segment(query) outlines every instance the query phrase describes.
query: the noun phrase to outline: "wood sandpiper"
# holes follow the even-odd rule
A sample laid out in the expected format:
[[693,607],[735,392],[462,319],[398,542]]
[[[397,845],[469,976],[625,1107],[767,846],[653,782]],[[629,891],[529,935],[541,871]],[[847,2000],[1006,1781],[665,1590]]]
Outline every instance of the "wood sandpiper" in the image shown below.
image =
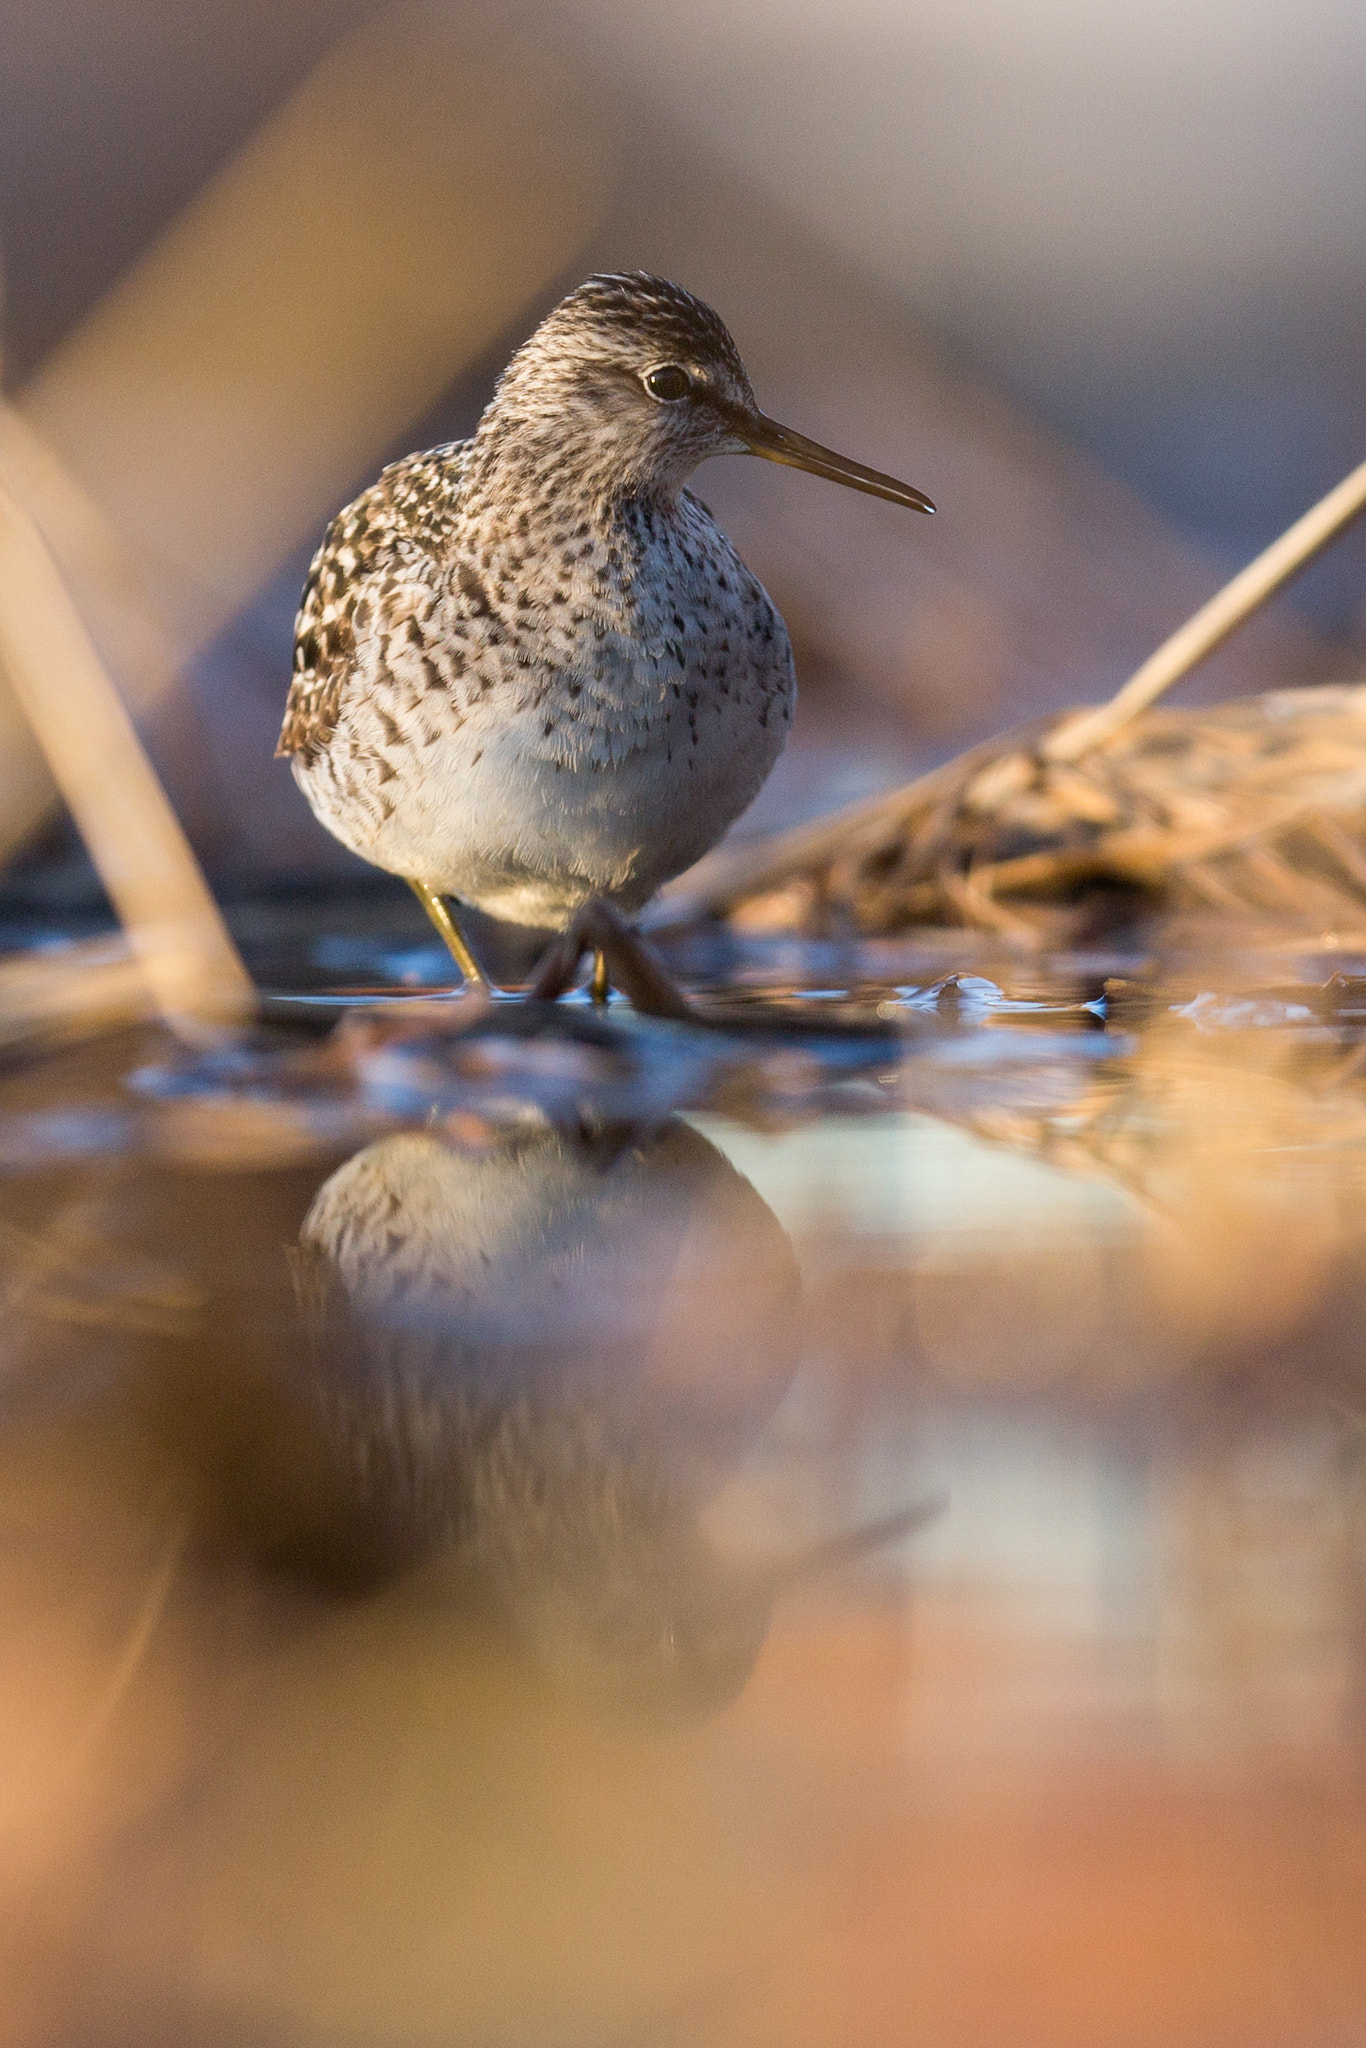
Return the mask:
[[704,458],[735,451],[761,455],[926,513],[935,508],[920,491],[811,442],[761,413],[732,335],[709,307],[673,283],[645,273],[595,276],[568,295],[511,359],[472,438],[398,460],[333,520],[310,569],[297,621],[294,672],[279,747],[316,815],[351,851],[410,882],[468,981],[484,978],[446,898],[514,923],[579,933],[598,955],[594,993],[605,992],[604,931],[704,854],[754,798],[782,750],[796,701],[792,648],[780,613],[685,481]]

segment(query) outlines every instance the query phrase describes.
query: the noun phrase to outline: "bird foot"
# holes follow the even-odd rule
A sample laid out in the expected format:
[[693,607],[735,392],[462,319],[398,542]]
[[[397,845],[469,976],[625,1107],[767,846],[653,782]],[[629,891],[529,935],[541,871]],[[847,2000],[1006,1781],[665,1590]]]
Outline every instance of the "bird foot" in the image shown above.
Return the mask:
[[605,900],[593,899],[578,909],[566,931],[554,940],[543,954],[525,994],[532,1000],[554,1000],[571,988],[586,953],[595,955],[593,986],[595,1000],[605,1000],[609,982],[617,987],[640,1013],[682,1020],[691,1016],[688,1000],[647,941]]

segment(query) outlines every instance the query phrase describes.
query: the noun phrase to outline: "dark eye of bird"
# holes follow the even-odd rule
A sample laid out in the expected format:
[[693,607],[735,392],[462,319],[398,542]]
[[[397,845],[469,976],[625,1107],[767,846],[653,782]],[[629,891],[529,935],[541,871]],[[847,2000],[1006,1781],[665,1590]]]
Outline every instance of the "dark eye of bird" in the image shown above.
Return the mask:
[[643,379],[647,392],[657,400],[668,402],[678,401],[691,390],[691,378],[681,366],[670,364],[651,370]]

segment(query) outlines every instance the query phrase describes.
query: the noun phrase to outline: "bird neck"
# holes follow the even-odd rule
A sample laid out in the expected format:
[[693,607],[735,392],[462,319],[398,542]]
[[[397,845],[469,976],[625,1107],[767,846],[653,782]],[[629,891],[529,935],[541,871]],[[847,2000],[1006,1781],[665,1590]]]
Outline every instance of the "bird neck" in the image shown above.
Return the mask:
[[624,458],[620,440],[596,418],[515,413],[491,406],[475,434],[462,482],[462,509],[486,531],[505,527],[510,538],[560,537],[586,526],[583,537],[618,541],[625,530],[675,518],[684,478],[665,478]]

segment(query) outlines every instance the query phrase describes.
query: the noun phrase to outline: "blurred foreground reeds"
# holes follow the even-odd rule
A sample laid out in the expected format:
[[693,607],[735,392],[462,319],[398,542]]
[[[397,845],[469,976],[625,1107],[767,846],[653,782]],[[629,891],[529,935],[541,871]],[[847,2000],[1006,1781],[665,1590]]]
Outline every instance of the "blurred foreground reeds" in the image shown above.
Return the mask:
[[[167,1019],[227,1024],[243,1021],[255,1003],[251,984],[196,862],[117,692],[99,660],[42,540],[0,473],[0,666],[92,856],[154,1002]],[[60,988],[52,1007],[66,1029],[74,1023],[76,980],[69,960],[56,969]],[[42,962],[29,962],[20,982],[31,1022],[41,1015],[35,988],[44,971]],[[91,978],[90,1001],[97,1010],[108,1005],[111,986],[108,970]]]

